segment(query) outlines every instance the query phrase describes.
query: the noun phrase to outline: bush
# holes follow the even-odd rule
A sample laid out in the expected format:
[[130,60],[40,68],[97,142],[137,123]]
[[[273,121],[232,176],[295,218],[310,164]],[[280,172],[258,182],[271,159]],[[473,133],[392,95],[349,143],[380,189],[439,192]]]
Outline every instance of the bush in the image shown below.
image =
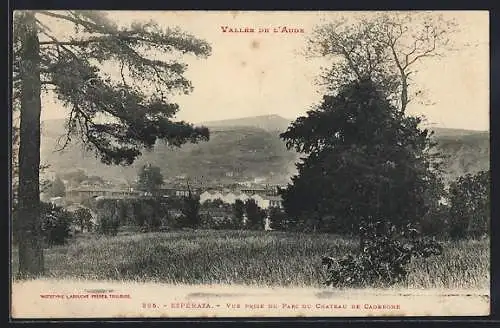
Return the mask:
[[283,210],[279,208],[275,207],[272,207],[269,212],[270,228],[274,230],[278,230],[281,231],[285,230],[286,220],[286,216]]
[[120,225],[120,219],[119,214],[117,208],[117,201],[106,201],[98,204],[98,208],[99,210],[98,214],[97,227],[97,232],[105,235],[109,235],[113,236],[118,233],[118,229]]
[[118,231],[118,229],[120,226],[118,218],[115,216],[109,216],[99,215],[98,217],[97,228],[97,232],[102,234],[104,235],[113,236],[117,235]]
[[449,192],[450,196],[450,237],[457,239],[468,237],[477,238],[489,233],[490,209],[490,175],[489,171],[481,171],[475,174],[469,174],[460,177],[451,184]]
[[71,236],[71,226],[74,221],[74,218],[72,214],[61,207],[55,205],[50,203],[46,203],[40,202],[41,206],[40,210],[41,216],[41,227],[42,235],[46,244],[50,246],[55,245],[64,245]]
[[79,227],[81,232],[84,232],[86,229],[89,233],[93,228],[92,215],[88,208],[78,208],[74,214],[75,220],[76,225]]
[[245,225],[245,204],[242,200],[238,199],[236,199],[234,203],[231,207],[232,208],[233,216],[235,219],[237,228],[243,228]]
[[252,199],[248,199],[245,203],[245,211],[247,219],[247,227],[252,230],[265,230],[265,222],[266,214],[265,210],[261,209],[256,202]]
[[228,215],[220,217],[215,217],[208,213],[207,215],[203,215],[202,218],[202,222],[201,227],[205,229],[222,230],[229,230],[236,229],[239,227],[238,223],[236,219],[229,216]]
[[327,276],[326,285],[337,287],[387,287],[406,280],[407,276],[407,266],[414,257],[427,257],[441,254],[442,246],[433,240],[418,238],[418,232],[409,225],[402,229],[398,229],[392,224],[380,221],[373,223],[362,223],[360,229],[360,249],[358,254],[354,255],[350,254],[338,261],[330,257],[323,258],[322,264],[327,266]]
[[428,236],[432,236],[442,238],[446,236],[449,232],[449,207],[446,205],[439,205],[430,210],[419,222],[419,229],[422,234]]
[[159,199],[153,198],[145,198],[136,200],[132,203],[133,215],[133,222],[145,232],[159,231],[163,223],[163,218],[167,216],[163,205]]

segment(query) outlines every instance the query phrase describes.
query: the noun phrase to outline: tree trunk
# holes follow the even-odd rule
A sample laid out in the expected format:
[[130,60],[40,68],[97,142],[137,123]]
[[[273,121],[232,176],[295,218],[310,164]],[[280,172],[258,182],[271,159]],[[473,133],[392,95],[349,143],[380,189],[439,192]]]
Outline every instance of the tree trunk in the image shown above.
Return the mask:
[[401,110],[404,114],[409,101],[408,100],[408,81],[406,75],[407,74],[403,71],[401,72],[402,76],[402,83],[401,88],[402,86],[401,93]]
[[21,53],[21,96],[19,162],[19,191],[18,195],[19,215],[19,275],[23,277],[30,277],[37,276],[43,273],[43,252],[40,215],[39,175],[40,161],[40,134],[41,94],[39,44],[38,33],[34,13],[26,12],[24,18],[23,43]]

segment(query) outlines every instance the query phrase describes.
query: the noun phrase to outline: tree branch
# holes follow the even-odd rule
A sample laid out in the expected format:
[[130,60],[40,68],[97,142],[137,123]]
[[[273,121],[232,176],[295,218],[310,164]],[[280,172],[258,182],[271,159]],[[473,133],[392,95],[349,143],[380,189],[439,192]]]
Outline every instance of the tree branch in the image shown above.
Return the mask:
[[[98,30],[102,29],[99,25],[74,18],[67,15],[65,15],[59,14],[44,10],[40,10],[35,12],[38,13],[51,17],[60,19],[74,23],[74,24],[83,26],[87,28],[91,27]],[[71,15],[71,12],[68,13]]]
[[433,43],[431,47],[420,54],[416,56],[409,62],[407,66],[408,66],[414,63],[419,59],[425,57],[432,57],[437,55],[431,53],[434,52],[436,48],[436,38],[433,38]]
[[43,31],[41,32],[44,34],[55,42],[54,44],[56,44],[66,51],[67,52],[73,57],[77,60],[80,61],[81,59],[72,51],[64,45],[59,43],[59,42],[56,38],[49,34]]

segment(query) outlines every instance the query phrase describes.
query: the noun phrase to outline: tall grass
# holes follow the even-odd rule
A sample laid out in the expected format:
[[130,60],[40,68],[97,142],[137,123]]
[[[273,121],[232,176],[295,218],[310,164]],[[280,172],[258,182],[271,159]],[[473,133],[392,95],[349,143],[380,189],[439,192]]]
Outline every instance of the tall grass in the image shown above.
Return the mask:
[[[62,278],[105,279],[127,280],[191,284],[211,284],[215,283],[275,286],[321,286],[324,279],[321,258],[326,255],[340,258],[357,247],[357,240],[325,234],[312,234],[248,231],[205,231],[207,230],[119,235],[114,237],[101,237],[89,234],[80,236],[67,245],[50,248],[45,252],[47,276]],[[438,257],[416,260],[411,263],[409,279],[402,287],[419,288],[489,288],[489,241],[446,242],[444,249],[444,254]],[[17,269],[17,250],[13,252],[13,270]]]

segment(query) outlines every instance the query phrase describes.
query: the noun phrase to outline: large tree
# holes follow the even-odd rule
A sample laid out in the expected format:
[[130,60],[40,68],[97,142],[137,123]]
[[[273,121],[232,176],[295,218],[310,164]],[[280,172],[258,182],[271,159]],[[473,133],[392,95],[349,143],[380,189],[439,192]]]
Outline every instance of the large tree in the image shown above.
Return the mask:
[[245,213],[248,220],[247,223],[247,227],[252,230],[265,230],[265,224],[266,212],[258,206],[257,202],[251,198],[245,201]]
[[318,108],[308,111],[307,116],[299,117],[281,136],[288,147],[306,155],[298,165],[298,174],[292,178],[292,183],[282,192],[286,214],[293,220],[314,229],[342,232],[355,232],[362,221],[383,220],[401,226],[409,222],[416,223],[439,198],[440,180],[438,174],[438,162],[430,151],[433,146],[429,131],[419,129],[420,118],[408,116],[392,105],[378,89],[377,84],[368,79],[350,83],[342,88],[337,96],[325,96]]
[[451,36],[457,30],[455,21],[433,13],[372,13],[365,15],[359,19],[354,20],[343,17],[335,21],[317,26],[308,40],[307,56],[320,56],[332,59],[332,63],[323,73],[320,80],[331,92],[335,93],[347,82],[369,78],[376,82],[378,86],[400,110],[404,112],[408,104],[414,99],[426,100],[421,89],[414,89],[410,87],[414,76],[418,71],[418,64],[427,58],[443,56],[448,50],[455,48],[451,41]]
[[164,181],[163,174],[162,176],[160,167],[154,166],[148,164],[141,167],[138,177],[138,186],[139,190],[145,191],[151,194],[156,196],[160,187],[163,185]]
[[[19,190],[18,199],[21,236],[19,246],[19,274],[24,275],[37,275],[43,272],[43,252],[41,242],[39,215],[40,123],[42,92],[47,91],[56,96],[60,103],[70,110],[66,124],[67,132],[61,148],[76,138],[88,149],[94,150],[97,156],[106,164],[131,164],[146,149],[151,149],[159,138],[171,146],[180,146],[185,143],[208,139],[208,130],[203,127],[198,128],[182,121],[172,121],[180,106],[170,100],[173,91],[188,93],[192,88],[191,83],[182,76],[187,66],[179,61],[182,55],[187,54],[204,57],[209,55],[211,50],[209,44],[177,29],[163,29],[155,23],[134,23],[130,26],[121,27],[111,21],[104,13],[95,11],[41,11],[16,11],[13,22],[13,103],[19,105],[20,112],[19,157]],[[61,26],[67,26],[67,33],[61,33]]]
[[182,205],[181,209],[183,222],[182,223],[183,227],[187,227],[190,228],[195,229],[199,227],[201,223],[200,208],[201,206],[200,201],[200,197],[189,189],[188,196],[182,197]]

